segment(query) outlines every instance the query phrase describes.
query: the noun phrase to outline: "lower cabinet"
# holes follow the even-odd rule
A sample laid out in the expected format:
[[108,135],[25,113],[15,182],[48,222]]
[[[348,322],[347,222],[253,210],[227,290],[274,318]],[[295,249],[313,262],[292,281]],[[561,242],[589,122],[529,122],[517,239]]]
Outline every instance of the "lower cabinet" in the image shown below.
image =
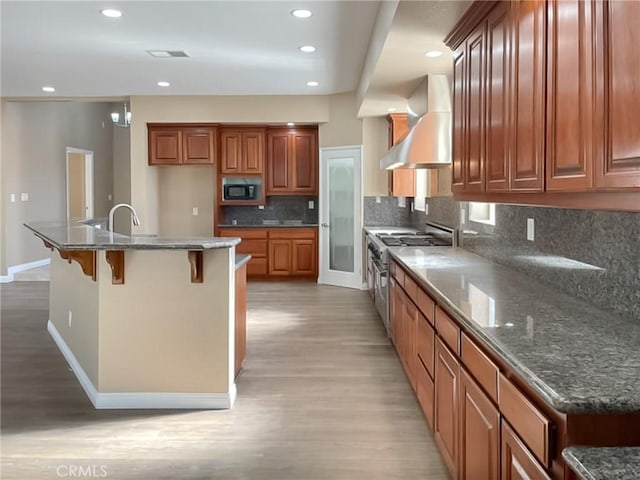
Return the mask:
[[460,364],[438,337],[436,341],[435,364],[435,403],[434,426],[434,438],[453,479],[458,478],[458,452],[459,430],[458,424],[459,420],[459,391]]
[[268,247],[269,254],[268,271],[269,275],[290,275],[291,269],[291,253],[292,249],[290,240],[269,240]]
[[502,420],[501,435],[502,439],[501,443],[502,469],[501,480],[550,480],[550,478],[544,470],[537,462],[517,435],[511,428],[506,421]]
[[498,480],[500,476],[500,413],[487,396],[464,369],[462,369],[460,379],[460,420],[461,434],[459,464],[460,479],[489,480]]

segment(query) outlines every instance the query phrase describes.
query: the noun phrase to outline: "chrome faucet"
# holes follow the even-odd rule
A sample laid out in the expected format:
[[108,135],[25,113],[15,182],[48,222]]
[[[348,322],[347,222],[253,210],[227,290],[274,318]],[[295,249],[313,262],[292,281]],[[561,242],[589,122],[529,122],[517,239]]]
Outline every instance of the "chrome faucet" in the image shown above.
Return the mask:
[[113,206],[109,213],[109,217],[107,226],[107,230],[113,232],[114,217],[116,210],[120,208],[120,207],[124,207],[130,210],[132,215],[133,223],[134,226],[140,226],[140,221],[135,210],[131,205],[125,203],[121,203]]

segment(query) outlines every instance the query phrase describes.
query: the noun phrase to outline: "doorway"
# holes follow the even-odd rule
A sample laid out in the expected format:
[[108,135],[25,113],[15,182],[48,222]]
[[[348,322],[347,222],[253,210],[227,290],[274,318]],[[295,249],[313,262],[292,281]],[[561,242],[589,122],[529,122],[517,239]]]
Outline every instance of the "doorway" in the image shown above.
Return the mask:
[[92,218],[94,214],[93,169],[94,171],[93,156],[93,151],[67,147],[66,150],[66,191],[67,219],[81,219]]
[[362,243],[361,239],[362,221],[362,146],[357,146],[321,148],[320,161],[320,224],[319,283],[361,289],[362,285],[362,262],[361,257]]

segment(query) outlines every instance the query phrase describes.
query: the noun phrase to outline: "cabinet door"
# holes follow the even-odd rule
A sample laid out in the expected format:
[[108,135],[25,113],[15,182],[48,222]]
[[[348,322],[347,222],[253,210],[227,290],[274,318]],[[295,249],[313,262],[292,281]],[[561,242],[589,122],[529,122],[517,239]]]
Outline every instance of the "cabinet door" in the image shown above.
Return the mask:
[[177,165],[182,163],[182,132],[179,128],[157,127],[149,127],[148,135],[149,147],[149,165]]
[[510,191],[541,192],[544,188],[544,169],[545,81],[545,20],[546,16],[545,11],[546,2],[542,0],[523,0],[512,3],[512,16],[513,93],[513,122],[512,155],[510,169]]
[[183,128],[182,131],[183,156],[182,163],[194,165],[209,164],[214,165],[215,150],[214,145],[214,136],[212,128]]
[[292,241],[292,268],[291,272],[293,275],[308,276],[312,276],[316,275],[317,268],[316,255],[316,241],[309,239],[296,239]]
[[291,252],[292,242],[289,240],[269,240],[269,262],[268,260],[269,275],[282,276],[287,276],[291,274]]
[[466,72],[466,53],[464,45],[454,54],[453,85],[453,116],[452,143],[452,191],[456,192],[460,192],[464,191],[465,182],[466,148],[465,134],[466,130]]
[[460,394],[460,424],[461,428],[460,455],[460,478],[479,480],[499,480],[500,450],[500,415],[498,410],[480,388],[465,371],[461,369]]
[[415,171],[410,169],[395,169],[389,172],[390,184],[390,195],[396,197],[415,197]]
[[241,136],[240,132],[223,130],[220,135],[221,149],[221,169],[222,173],[233,173],[231,174],[241,173],[241,156],[242,158]]
[[264,148],[264,133],[256,131],[248,131],[242,133],[242,159],[241,163],[242,167],[242,173],[251,174],[262,174],[263,170]]
[[457,478],[458,466],[458,441],[459,429],[458,425],[459,417],[459,377],[460,367],[458,362],[438,338],[436,342],[435,377],[435,394],[434,437],[453,479]]
[[503,419],[501,429],[501,480],[551,480],[545,471],[535,460],[524,444]]
[[640,124],[637,119],[640,106],[640,58],[637,51],[640,44],[640,4],[635,1],[615,1],[608,0],[596,3],[596,23],[599,33],[596,37],[598,57],[596,71],[598,72],[597,103],[599,107],[595,132],[604,132],[604,138],[599,138],[599,150],[595,167],[595,182],[598,189],[640,187]]
[[313,132],[294,132],[290,140],[293,148],[292,158],[291,181],[292,193],[310,195],[317,195],[318,189],[317,175],[318,171],[317,135]]
[[499,2],[491,12],[488,18],[487,29],[487,71],[488,79],[487,83],[486,162],[486,190],[490,192],[506,192],[509,188],[509,167],[510,157],[509,132],[511,128],[510,111],[511,85],[510,81],[511,63],[510,2]]
[[468,121],[467,128],[467,154],[465,188],[465,192],[484,192],[485,162],[485,129],[486,125],[485,114],[486,62],[486,23],[482,22],[478,28],[471,35],[467,41],[467,63],[468,67],[467,78],[468,85],[467,90]]
[[590,189],[593,183],[592,169],[594,148],[593,113],[595,50],[595,31],[592,27],[594,2],[581,0],[548,1],[547,82],[547,122],[546,191],[582,191]]
[[290,189],[290,177],[289,173],[290,159],[289,136],[288,132],[269,132],[267,135],[267,184],[266,195],[287,193]]

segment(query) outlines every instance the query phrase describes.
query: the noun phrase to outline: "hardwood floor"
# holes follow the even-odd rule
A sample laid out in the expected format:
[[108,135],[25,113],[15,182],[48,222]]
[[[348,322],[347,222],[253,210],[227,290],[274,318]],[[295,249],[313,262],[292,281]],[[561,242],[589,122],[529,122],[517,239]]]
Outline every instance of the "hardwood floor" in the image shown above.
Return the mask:
[[94,410],[45,328],[48,315],[48,282],[19,282],[1,285],[2,479],[96,478],[131,479],[379,480],[444,479],[448,477],[418,405],[366,292],[302,283],[249,283],[248,352],[244,371],[238,381],[238,399],[232,411],[116,411]]

